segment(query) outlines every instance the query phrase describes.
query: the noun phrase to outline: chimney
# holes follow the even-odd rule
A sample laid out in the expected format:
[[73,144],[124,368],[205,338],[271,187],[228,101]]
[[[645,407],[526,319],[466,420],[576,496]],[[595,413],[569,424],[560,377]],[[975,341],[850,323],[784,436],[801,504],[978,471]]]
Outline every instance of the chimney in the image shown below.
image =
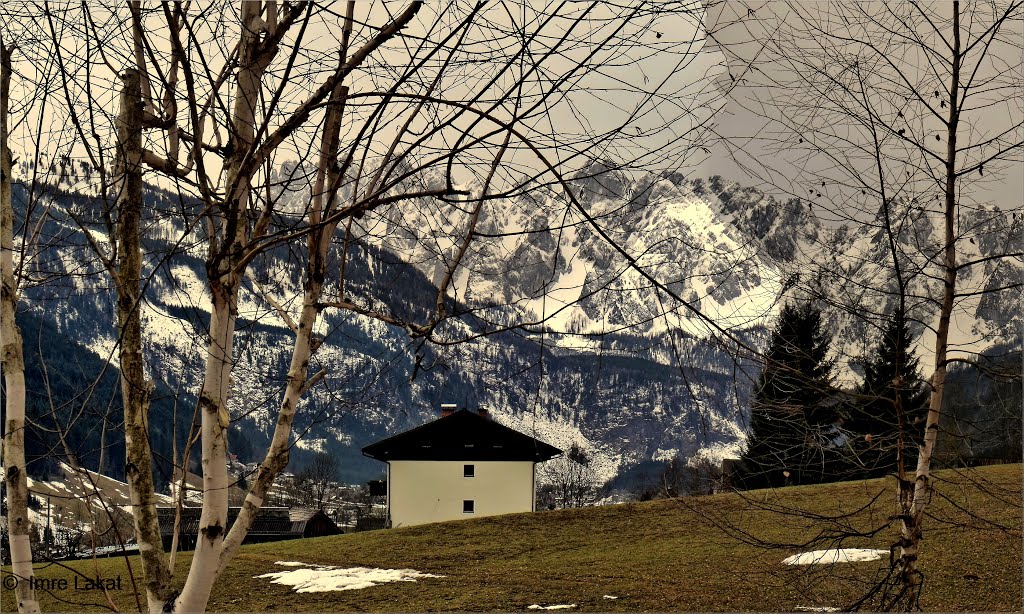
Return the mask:
[[478,408],[477,413],[483,418],[489,418],[489,413],[486,407],[482,406]]
[[451,415],[455,412],[457,408],[457,404],[449,403],[441,404],[441,417],[446,417]]

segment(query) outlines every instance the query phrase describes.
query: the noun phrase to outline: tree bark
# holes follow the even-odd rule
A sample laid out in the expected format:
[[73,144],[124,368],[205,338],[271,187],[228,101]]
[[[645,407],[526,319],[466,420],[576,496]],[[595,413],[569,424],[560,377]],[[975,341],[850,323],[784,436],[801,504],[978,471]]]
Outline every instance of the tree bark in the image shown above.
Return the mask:
[[185,584],[174,608],[176,612],[204,612],[221,567],[220,562],[227,530],[228,497],[227,434],[230,423],[228,404],[233,359],[232,355],[240,276],[239,267],[246,243],[251,177],[241,173],[243,160],[252,147],[255,137],[255,118],[261,80],[268,59],[259,55],[260,37],[258,26],[262,2],[242,2],[241,7],[241,31],[236,95],[232,112],[232,154],[225,162],[227,192],[225,205],[219,219],[222,240],[219,245],[212,240],[207,262],[207,272],[212,301],[209,341],[203,386],[200,395],[201,444],[203,477],[203,497],[196,548]]
[[953,22],[952,67],[949,91],[949,113],[947,123],[947,152],[945,161],[944,226],[943,291],[935,342],[935,369],[931,378],[931,392],[922,443],[919,448],[913,495],[908,514],[903,515],[901,557],[904,588],[908,607],[917,609],[921,579],[917,564],[922,536],[922,525],[926,509],[931,497],[930,472],[932,455],[936,444],[945,383],[949,328],[953,309],[957,274],[956,251],[956,191],[957,171],[956,162],[957,132],[959,120],[959,83],[962,61],[959,15],[960,5],[958,0],[953,3]]
[[210,326],[210,342],[208,346],[204,381],[199,401],[201,420],[201,444],[203,475],[203,488],[202,503],[196,547],[186,581],[174,608],[176,612],[204,612],[216,579],[220,553],[226,530],[228,509],[227,434],[230,421],[227,405],[232,359],[232,348],[237,310],[237,284],[211,283],[213,309]]
[[[319,302],[326,270],[327,251],[336,220],[309,234],[309,264],[303,304],[285,395],[271,447],[243,505],[243,512],[227,540],[227,433],[230,422],[228,402],[239,285],[245,273],[249,243],[263,232],[270,217],[264,216],[251,224],[250,195],[254,173],[286,136],[307,119],[315,103],[308,101],[257,148],[256,117],[264,72],[278,50],[273,35],[262,41],[260,35],[273,29],[279,36],[282,25],[271,18],[260,20],[264,2],[243,2],[240,9],[241,33],[237,54],[236,88],[230,122],[230,140],[224,166],[225,202],[211,208],[211,235],[206,267],[213,305],[205,374],[199,401],[202,443],[203,501],[197,545],[186,582],[174,605],[175,612],[196,612],[205,610],[214,584],[238,548],[273,481],[287,463],[291,424],[299,398],[313,382],[305,377],[314,344],[312,330],[321,307]],[[414,15],[422,3],[415,2],[364,46],[312,95],[314,101],[325,87],[332,100],[325,129],[325,150],[334,152],[321,167],[321,176],[336,163],[341,104],[334,104],[346,97],[340,80],[382,42],[395,35]],[[292,7],[289,20],[300,14],[301,4]],[[322,224],[327,215],[311,219],[312,225]],[[323,189],[314,191],[323,207]],[[268,12],[276,10],[275,2],[265,3]]]
[[153,383],[146,378],[143,354],[141,314],[142,295],[141,286],[142,271],[140,225],[142,209],[142,132],[144,107],[140,74],[135,70],[127,70],[122,76],[124,83],[120,98],[120,109],[117,122],[119,187],[117,197],[117,222],[118,268],[115,280],[117,291],[117,312],[120,337],[120,366],[126,449],[126,476],[145,583],[148,608],[152,612],[159,612],[171,594],[170,573],[163,550],[155,502],[155,491],[148,426],[148,412]]
[[10,80],[12,75],[11,50],[0,39],[0,342],[2,346],[2,367],[6,389],[3,462],[5,469],[6,493],[12,574],[18,581],[15,591],[19,612],[40,612],[39,604],[35,597],[32,582],[34,576],[31,547],[29,538],[28,491],[25,454],[26,390],[22,337],[16,322],[17,292],[17,281],[14,274],[13,243],[12,158],[8,141],[8,121]]
[[[238,517],[226,539],[218,568],[218,575],[234,556],[250,528],[263,501],[275,480],[288,464],[292,426],[299,401],[308,386],[307,378],[309,361],[313,350],[313,332],[320,310],[319,305],[325,280],[330,239],[339,221],[333,221],[310,233],[307,238],[308,260],[302,308],[298,321],[286,386],[271,443],[243,504]],[[336,158],[338,154],[341,122],[348,88],[338,84],[330,97],[322,135],[321,150],[310,218],[311,225],[320,224],[336,199],[333,193],[337,184]]]

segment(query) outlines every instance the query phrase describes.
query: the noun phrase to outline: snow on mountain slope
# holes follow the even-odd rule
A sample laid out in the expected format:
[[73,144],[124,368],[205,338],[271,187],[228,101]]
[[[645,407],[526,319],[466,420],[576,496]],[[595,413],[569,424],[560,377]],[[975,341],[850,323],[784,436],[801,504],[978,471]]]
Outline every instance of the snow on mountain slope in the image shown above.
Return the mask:
[[[39,531],[48,526],[54,529],[72,529],[87,534],[94,526],[99,533],[94,537],[102,543],[113,541],[114,535],[108,535],[111,517],[120,522],[130,522],[131,506],[128,484],[86,469],[76,469],[62,462],[57,465],[57,473],[44,480],[27,479],[29,492],[34,501],[29,510],[29,519]],[[174,504],[170,496],[156,493],[156,505],[167,506]],[[83,541],[83,547],[92,541],[87,536]]]
[[[707,324],[651,284],[556,192],[539,190],[532,194],[485,202],[475,239],[452,280],[448,295],[455,313],[467,312],[438,330],[446,340],[489,333],[461,346],[418,346],[397,328],[351,313],[326,309],[316,331],[325,337],[310,366],[327,370],[326,380],[303,399],[296,428],[296,459],[320,449],[341,457],[346,478],[359,482],[381,472],[381,467],[360,456],[361,446],[432,419],[441,401],[489,408],[496,419],[562,447],[581,445],[605,477],[644,461],[699,455],[714,458],[737,453],[743,441],[751,382],[758,375],[757,365],[741,365],[710,341]],[[687,180],[678,175],[638,177],[597,169],[574,180],[582,206],[640,268],[736,335],[758,346],[780,303],[796,287],[806,287],[808,270],[842,273],[822,282],[846,310],[828,312],[841,357],[854,358],[866,351],[874,332],[860,314],[891,310],[888,242],[878,225],[825,228],[799,199],[780,202],[760,191],[716,178]],[[437,287],[452,266],[469,214],[425,198],[371,212],[354,223],[345,294],[392,312],[422,319],[436,301]],[[201,373],[204,328],[209,317],[201,241],[195,241],[166,195],[155,191],[147,196],[169,210],[147,224],[147,302],[143,308],[151,376],[178,394],[179,427],[188,423]],[[236,365],[232,380],[233,451],[245,462],[257,461],[272,429],[288,364],[291,336],[265,293],[295,317],[301,281],[293,254],[283,247],[254,260],[240,296]],[[36,258],[42,269],[71,278],[27,290],[30,308],[47,317],[67,340],[85,345],[105,359],[114,355],[116,336],[109,283],[63,209],[86,215],[92,206],[87,199],[56,194],[46,236],[61,237]],[[1020,310],[1006,292],[964,298],[955,329],[973,338],[1010,340],[1020,324]],[[1006,224],[993,215],[979,217],[961,259],[979,259],[995,249],[1007,249]],[[963,270],[963,287],[994,288],[1021,279],[1021,259],[1005,262],[983,262]],[[934,224],[915,217],[900,236],[908,269],[923,270],[927,264],[912,247],[935,244]],[[309,192],[281,184],[284,210],[300,212]],[[921,273],[912,280],[915,293],[934,293],[934,281]],[[525,322],[538,324],[527,329],[496,333],[506,325]],[[926,304],[915,306],[922,319],[930,317]],[[281,169],[281,177],[298,172],[295,166]],[[100,224],[89,228],[101,240]]]
[[[1001,258],[997,255],[1020,252],[1020,222],[995,208],[982,207],[965,216],[961,224],[961,235],[956,242],[958,269],[953,316],[948,337],[951,354],[960,357],[980,352],[993,345],[1001,343],[1019,344],[1021,316],[1019,292],[1012,290],[1024,281],[1024,262],[1020,257]],[[880,210],[872,222],[855,225],[843,225],[828,232],[822,245],[807,252],[822,264],[821,271],[833,271],[819,285],[839,308],[827,313],[840,356],[856,360],[873,349],[880,320],[895,309],[899,299],[899,286],[894,269],[892,249]],[[943,238],[940,219],[911,203],[893,203],[891,214],[896,230],[893,236],[905,287],[906,302],[925,372],[933,369],[934,324],[942,294]]]

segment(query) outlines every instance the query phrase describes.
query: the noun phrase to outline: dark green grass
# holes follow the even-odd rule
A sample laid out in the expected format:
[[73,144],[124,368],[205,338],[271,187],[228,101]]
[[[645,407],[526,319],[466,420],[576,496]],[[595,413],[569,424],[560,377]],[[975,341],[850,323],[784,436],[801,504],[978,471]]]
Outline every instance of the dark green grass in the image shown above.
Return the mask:
[[[655,611],[792,611],[799,606],[848,606],[889,565],[887,560],[829,566],[793,567],[780,564],[783,558],[804,550],[832,547],[834,543],[800,547],[823,531],[866,531],[884,524],[895,511],[893,479],[886,479],[633,504],[507,516],[244,547],[217,585],[209,609],[221,611],[516,611],[533,604],[578,604],[574,611],[644,610]],[[926,577],[921,607],[933,611],[1020,611],[1022,605],[1021,464],[936,474],[938,490],[927,521],[920,565]],[[303,593],[252,576],[285,569],[273,563],[282,560],[344,566],[407,568],[447,576],[343,592]],[[122,577],[123,590],[109,593],[120,610],[135,609],[124,558],[75,562],[68,566],[89,576]],[[44,610],[80,610],[103,605],[102,592],[40,594]],[[842,547],[888,548],[897,538],[895,525],[876,534],[843,540]],[[71,577],[69,570],[49,565],[38,571],[41,578]],[[177,582],[182,583],[191,557],[188,552],[179,558]],[[826,516],[850,515],[834,522],[797,514],[796,510]],[[10,591],[5,591],[4,612],[12,605]],[[129,558],[136,576],[140,573],[137,560]]]

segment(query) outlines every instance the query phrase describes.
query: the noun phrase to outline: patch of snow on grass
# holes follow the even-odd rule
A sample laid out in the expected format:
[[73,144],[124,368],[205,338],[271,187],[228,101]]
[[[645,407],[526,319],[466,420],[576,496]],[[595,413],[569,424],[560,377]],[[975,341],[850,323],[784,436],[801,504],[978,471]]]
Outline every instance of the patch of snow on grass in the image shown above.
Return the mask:
[[795,610],[799,611],[820,612],[838,612],[842,610],[836,607],[824,606],[795,606]]
[[810,551],[791,556],[783,560],[783,564],[792,565],[827,564],[859,562],[877,560],[889,554],[888,550],[850,548],[846,549],[835,549]]
[[275,561],[274,565],[289,567],[299,567],[309,565],[306,563],[290,561]]
[[532,604],[526,609],[537,610],[553,610],[568,609],[577,607],[577,604],[563,604],[546,606],[542,606],[538,604]]
[[[306,568],[263,574],[254,578],[271,578],[271,582],[291,586],[299,593],[355,590],[372,587],[379,584],[393,582],[414,582],[419,578],[439,578],[444,576],[424,573],[410,569],[386,569],[359,567],[349,568],[341,568],[330,566],[313,566]],[[278,562],[279,565],[293,566],[304,565],[304,563]]]

